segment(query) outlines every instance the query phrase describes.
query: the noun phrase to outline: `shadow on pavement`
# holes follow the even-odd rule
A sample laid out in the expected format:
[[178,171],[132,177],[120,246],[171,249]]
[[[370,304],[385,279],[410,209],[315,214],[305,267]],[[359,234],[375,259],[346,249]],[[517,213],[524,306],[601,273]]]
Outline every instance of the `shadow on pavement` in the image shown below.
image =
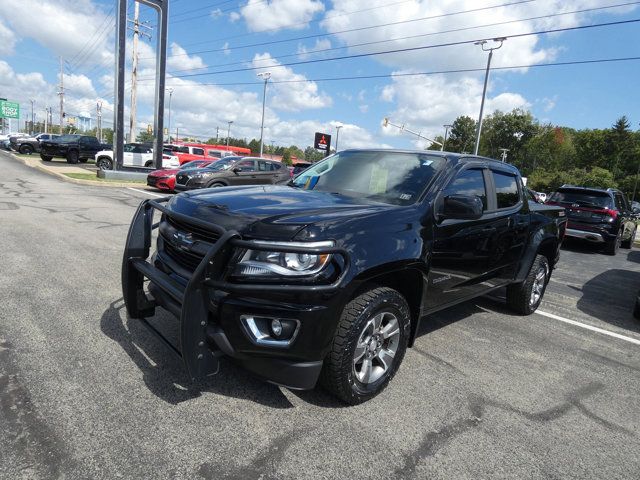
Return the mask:
[[[123,301],[119,299],[111,304],[101,317],[101,329],[105,335],[117,342],[141,371],[146,385],[153,394],[167,403],[175,404],[198,397],[204,392],[210,392],[221,395],[250,400],[272,408],[289,408],[294,407],[278,387],[257,379],[248,372],[224,358],[221,361],[220,370],[218,374],[199,381],[191,381],[188,377],[181,361],[139,322],[127,316]],[[177,320],[169,314],[163,312],[154,316],[150,321],[170,339],[177,338],[178,326]]]
[[633,316],[633,310],[637,293],[640,288],[640,272],[620,269],[610,269],[594,277],[585,283],[580,291],[582,296],[577,303],[578,309],[588,315],[621,328],[640,333],[640,323]]
[[585,254],[603,254],[603,244],[591,243],[586,241],[565,237],[562,243],[561,249],[578,253]]
[[627,260],[632,262],[639,263],[640,263],[640,251],[638,250],[633,250],[635,251],[630,251],[627,256]]

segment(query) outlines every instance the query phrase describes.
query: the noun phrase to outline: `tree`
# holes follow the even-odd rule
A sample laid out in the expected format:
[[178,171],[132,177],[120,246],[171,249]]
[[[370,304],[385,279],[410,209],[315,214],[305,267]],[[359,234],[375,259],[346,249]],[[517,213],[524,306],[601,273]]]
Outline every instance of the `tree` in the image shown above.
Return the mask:
[[540,132],[540,127],[538,123],[530,112],[520,109],[515,109],[509,113],[505,113],[498,111],[487,117],[483,124],[483,128],[480,146],[480,154],[494,158],[499,158],[501,154],[500,149],[505,148],[509,150],[508,155],[509,162],[519,167],[523,167],[525,163],[524,159],[525,149],[524,147],[528,141]]
[[[433,141],[429,146],[426,147],[426,150],[435,150],[440,151],[442,147]],[[440,143],[441,145],[444,141],[444,137],[440,135],[437,135],[434,140]]]
[[472,152],[475,140],[476,123],[470,116],[459,116],[453,123],[451,128],[450,135],[447,140],[445,147],[447,151],[460,153],[465,152],[469,153]]
[[151,143],[155,140],[153,134],[145,130],[146,131],[141,131],[138,135],[136,139],[137,142],[144,143]]
[[286,165],[290,165],[292,164],[291,157],[291,153],[289,149],[285,149],[282,155],[282,163]]
[[[253,139],[249,142],[248,146],[251,150],[252,154],[257,155],[259,154],[260,150],[260,143],[257,139]],[[265,149],[263,148],[263,150],[267,150]]]

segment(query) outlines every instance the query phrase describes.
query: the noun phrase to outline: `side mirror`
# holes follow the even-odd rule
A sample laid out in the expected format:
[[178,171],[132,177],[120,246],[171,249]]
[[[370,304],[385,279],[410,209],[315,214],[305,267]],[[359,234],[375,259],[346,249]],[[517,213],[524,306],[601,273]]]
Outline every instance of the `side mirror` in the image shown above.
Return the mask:
[[446,219],[477,220],[483,215],[483,206],[482,201],[477,195],[449,195],[444,198],[444,203],[441,218]]
[[242,172],[242,168],[240,167],[235,167],[231,170],[235,173],[239,173]]

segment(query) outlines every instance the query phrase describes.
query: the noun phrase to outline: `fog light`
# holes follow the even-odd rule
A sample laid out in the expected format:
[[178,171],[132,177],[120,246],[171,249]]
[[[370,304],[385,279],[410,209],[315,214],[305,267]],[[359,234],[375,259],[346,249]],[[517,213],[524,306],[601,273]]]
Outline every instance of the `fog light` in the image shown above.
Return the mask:
[[271,322],[271,330],[273,334],[277,339],[281,336],[283,329],[281,321],[278,319],[273,319]]

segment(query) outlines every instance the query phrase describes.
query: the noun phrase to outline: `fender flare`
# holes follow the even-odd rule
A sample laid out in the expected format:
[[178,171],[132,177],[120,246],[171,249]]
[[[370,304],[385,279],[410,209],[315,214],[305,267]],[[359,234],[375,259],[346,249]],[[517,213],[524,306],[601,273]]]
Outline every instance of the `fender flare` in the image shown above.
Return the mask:
[[[555,251],[557,252],[559,248],[560,242],[557,235],[558,231],[556,227],[555,234],[545,230],[544,226],[539,228],[531,235],[530,240],[525,250],[521,259],[514,279],[514,283],[518,283],[523,282],[526,278],[540,249],[543,244],[551,242],[555,243]],[[552,270],[556,262],[554,258],[550,263]]]

